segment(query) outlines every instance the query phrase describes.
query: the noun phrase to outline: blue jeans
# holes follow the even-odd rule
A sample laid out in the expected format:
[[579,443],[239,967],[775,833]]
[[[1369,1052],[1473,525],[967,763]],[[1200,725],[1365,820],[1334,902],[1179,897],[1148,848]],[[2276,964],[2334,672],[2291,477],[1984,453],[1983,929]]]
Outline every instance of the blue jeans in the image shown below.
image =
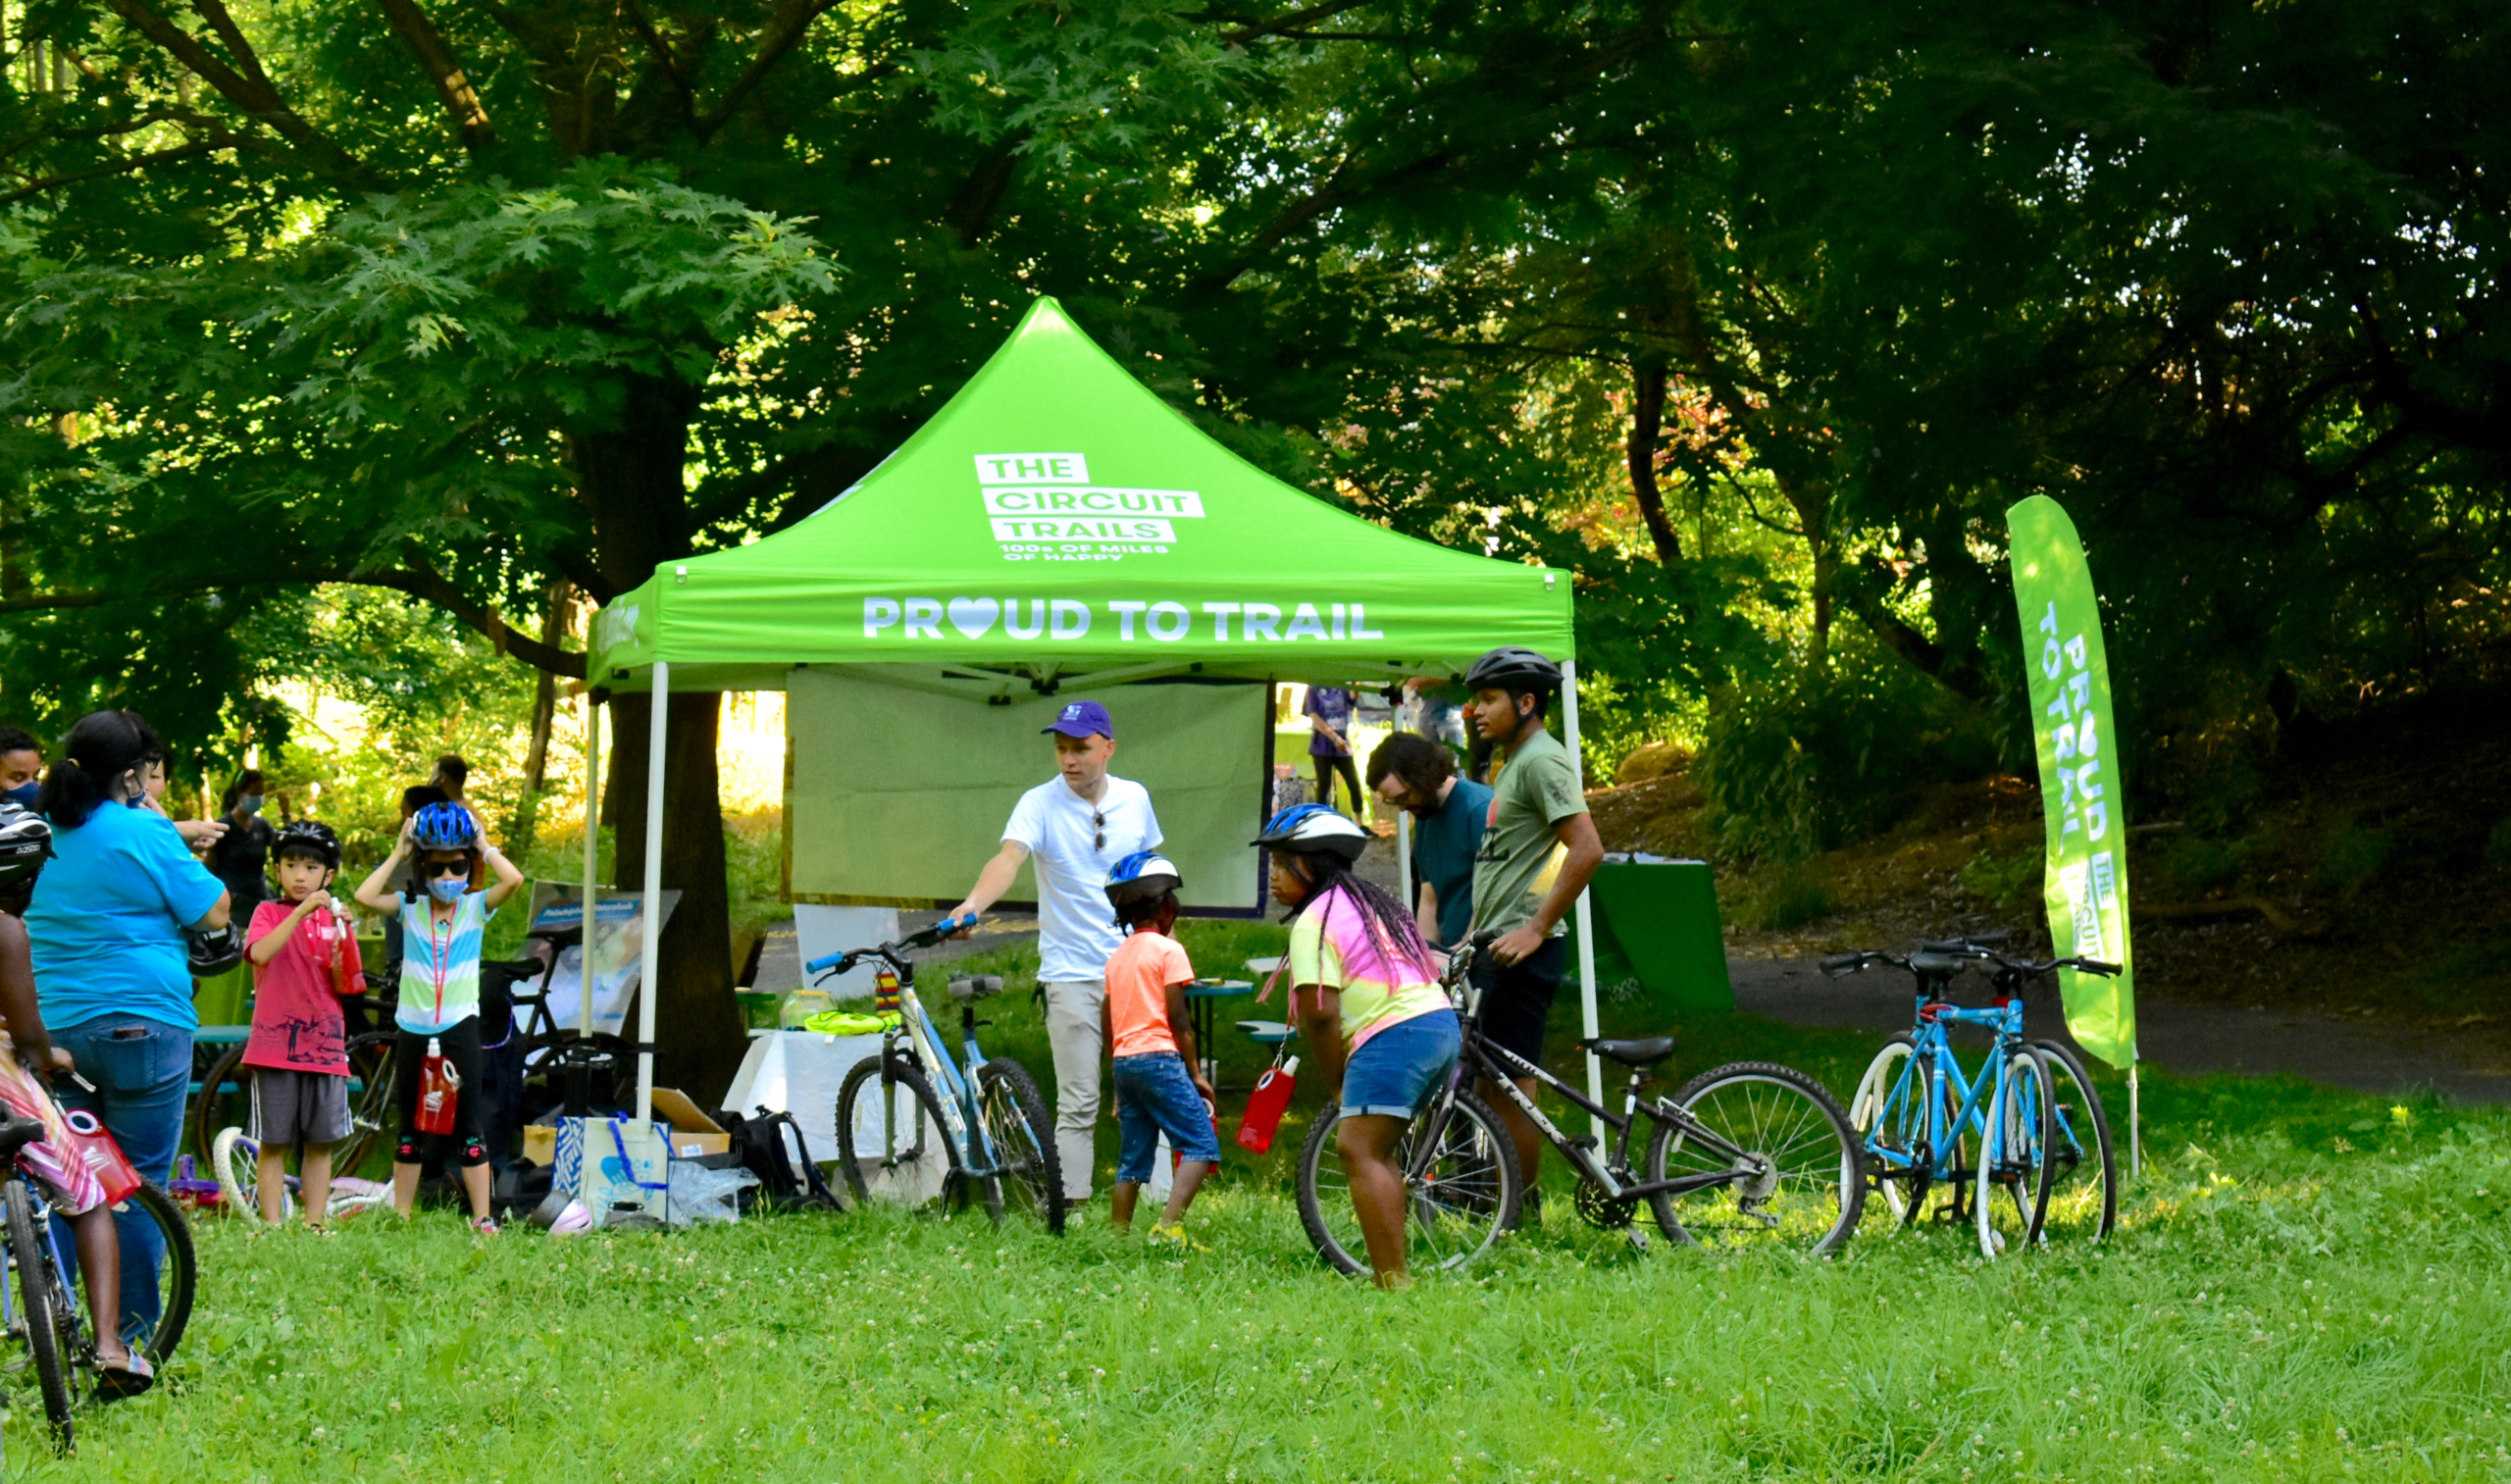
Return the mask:
[[[141,1176],[162,1184],[170,1178],[183,1124],[191,1071],[192,1032],[138,1015],[107,1014],[52,1031],[54,1043],[72,1053],[79,1075],[95,1086],[93,1094],[67,1082],[56,1090],[61,1103],[93,1111]],[[122,1328],[127,1341],[142,1343],[161,1315],[158,1277],[165,1253],[157,1225],[140,1211],[126,1209],[116,1212],[122,1247]],[[56,1236],[75,1281],[75,1247],[66,1226],[57,1226]]]
[[1143,1184],[1153,1173],[1158,1136],[1165,1131],[1173,1149],[1182,1158],[1217,1162],[1221,1156],[1210,1113],[1177,1051],[1114,1057],[1112,1065],[1114,1089],[1118,1097],[1120,1143],[1117,1176],[1118,1183]]
[[1342,1116],[1370,1115],[1411,1118],[1460,1055],[1460,1025],[1453,1009],[1443,1007],[1381,1029],[1352,1054],[1344,1072],[1340,1103]]

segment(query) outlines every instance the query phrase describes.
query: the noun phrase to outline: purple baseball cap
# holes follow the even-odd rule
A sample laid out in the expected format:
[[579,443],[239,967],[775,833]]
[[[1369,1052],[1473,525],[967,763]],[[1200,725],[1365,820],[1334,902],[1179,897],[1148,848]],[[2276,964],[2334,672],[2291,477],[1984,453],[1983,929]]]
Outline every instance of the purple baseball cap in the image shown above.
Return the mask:
[[1077,700],[1064,705],[1054,722],[1041,731],[1078,738],[1097,736],[1113,737],[1112,722],[1105,708],[1096,700]]

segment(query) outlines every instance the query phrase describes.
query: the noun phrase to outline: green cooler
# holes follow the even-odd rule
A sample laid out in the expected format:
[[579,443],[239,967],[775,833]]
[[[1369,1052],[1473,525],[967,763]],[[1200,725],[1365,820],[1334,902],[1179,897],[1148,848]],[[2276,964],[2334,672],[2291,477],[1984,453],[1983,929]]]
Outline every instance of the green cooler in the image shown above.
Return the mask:
[[1703,861],[1608,861],[1599,867],[1589,887],[1601,927],[1653,998],[1683,1010],[1728,1010],[1734,1006],[1712,870]]

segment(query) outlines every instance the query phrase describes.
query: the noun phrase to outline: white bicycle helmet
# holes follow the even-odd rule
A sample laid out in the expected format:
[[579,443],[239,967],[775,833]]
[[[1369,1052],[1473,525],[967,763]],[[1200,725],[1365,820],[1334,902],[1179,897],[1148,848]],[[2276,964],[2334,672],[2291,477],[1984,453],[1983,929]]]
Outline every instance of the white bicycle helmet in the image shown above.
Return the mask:
[[1300,853],[1324,853],[1337,855],[1347,861],[1358,861],[1372,838],[1360,825],[1330,806],[1312,803],[1293,806],[1274,815],[1252,844],[1276,850]]

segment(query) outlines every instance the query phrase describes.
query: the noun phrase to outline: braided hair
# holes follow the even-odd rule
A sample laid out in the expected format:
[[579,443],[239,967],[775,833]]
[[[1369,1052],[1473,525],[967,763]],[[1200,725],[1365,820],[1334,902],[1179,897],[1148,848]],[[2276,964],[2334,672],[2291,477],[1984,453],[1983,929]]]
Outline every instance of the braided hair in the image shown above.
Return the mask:
[[1311,909],[1324,909],[1331,895],[1344,894],[1359,915],[1375,947],[1392,962],[1400,956],[1436,979],[1439,956],[1423,938],[1410,911],[1387,889],[1357,874],[1340,855],[1325,851],[1290,851],[1276,845],[1277,852],[1296,858],[1311,889],[1305,900],[1285,916],[1286,923]]

